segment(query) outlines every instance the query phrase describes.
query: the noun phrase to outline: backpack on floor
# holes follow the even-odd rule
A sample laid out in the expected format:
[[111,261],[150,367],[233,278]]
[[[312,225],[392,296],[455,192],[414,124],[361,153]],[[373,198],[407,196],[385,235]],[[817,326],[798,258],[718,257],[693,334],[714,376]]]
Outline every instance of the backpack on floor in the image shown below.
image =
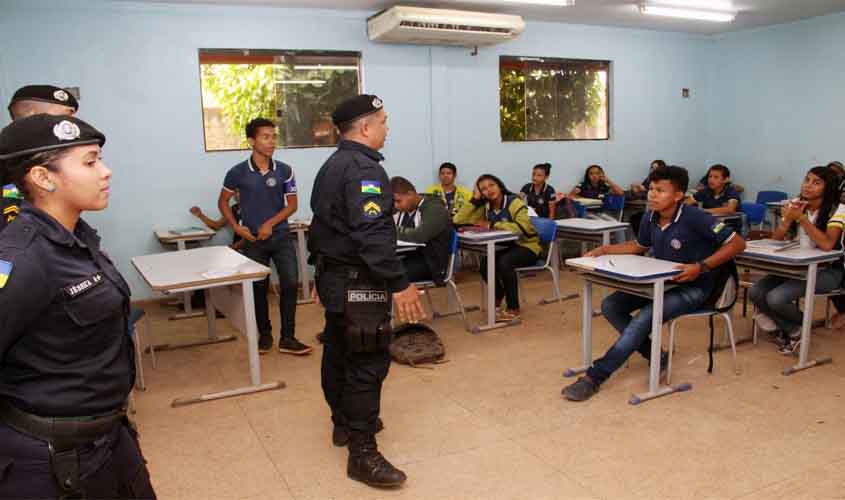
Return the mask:
[[393,360],[397,362],[415,367],[420,364],[429,363],[445,363],[445,347],[439,336],[429,327],[423,324],[406,324],[394,331],[394,337],[389,346],[389,351]]

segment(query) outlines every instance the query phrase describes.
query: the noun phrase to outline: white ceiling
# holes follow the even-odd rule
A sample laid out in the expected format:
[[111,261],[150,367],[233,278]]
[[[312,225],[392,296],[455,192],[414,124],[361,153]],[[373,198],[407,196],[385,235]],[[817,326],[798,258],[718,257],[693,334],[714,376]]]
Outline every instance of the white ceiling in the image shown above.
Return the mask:
[[637,10],[638,0],[577,0],[574,7],[537,6],[508,3],[501,0],[410,0],[406,1],[390,0],[139,0],[156,3],[210,4],[246,6],[302,7],[310,8],[356,10],[373,13],[396,4],[456,8],[483,11],[518,14],[530,20],[556,21],[569,23],[614,26],[705,34],[714,34],[794,21],[805,18],[845,11],[845,0],[732,0],[740,13],[732,23],[715,23],[664,18],[642,15]]

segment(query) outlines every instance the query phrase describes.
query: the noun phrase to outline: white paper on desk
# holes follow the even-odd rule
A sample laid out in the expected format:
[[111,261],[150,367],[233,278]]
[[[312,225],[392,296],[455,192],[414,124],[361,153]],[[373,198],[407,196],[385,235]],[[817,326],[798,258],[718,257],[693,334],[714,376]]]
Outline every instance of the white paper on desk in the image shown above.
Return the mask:
[[234,267],[211,269],[200,274],[202,277],[208,279],[217,279],[231,276],[247,272],[249,272],[249,268],[253,266],[253,262],[248,262]]
[[565,260],[566,264],[578,268],[596,270],[637,279],[658,276],[677,274],[681,271],[675,268],[680,264],[674,262],[636,255],[606,255],[599,257],[584,257]]

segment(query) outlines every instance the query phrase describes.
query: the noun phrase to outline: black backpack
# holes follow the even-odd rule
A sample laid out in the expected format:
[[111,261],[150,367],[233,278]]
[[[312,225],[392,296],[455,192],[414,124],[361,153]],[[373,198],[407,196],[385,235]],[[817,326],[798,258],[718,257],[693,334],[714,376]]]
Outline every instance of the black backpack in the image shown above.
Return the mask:
[[427,363],[439,364],[445,362],[445,346],[437,334],[429,327],[423,324],[406,324],[394,331],[394,337],[389,346],[389,351],[394,361],[416,367],[420,364]]
[[[704,309],[711,310],[721,313],[729,311],[735,304],[738,296],[739,284],[739,278],[736,263],[733,259],[710,271],[712,272],[714,285],[709,296],[703,304]],[[710,342],[708,350],[709,358],[708,373],[712,373],[713,367],[713,354],[715,346],[714,337],[714,321],[713,316],[709,316],[710,338]]]

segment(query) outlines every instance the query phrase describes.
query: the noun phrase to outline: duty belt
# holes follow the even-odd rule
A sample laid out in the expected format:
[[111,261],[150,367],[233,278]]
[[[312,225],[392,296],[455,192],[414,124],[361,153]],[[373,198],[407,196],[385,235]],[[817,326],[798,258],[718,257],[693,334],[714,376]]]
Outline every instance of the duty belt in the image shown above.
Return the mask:
[[43,417],[31,414],[18,409],[7,401],[0,399],[0,420],[16,430],[22,433],[47,442],[56,449],[61,450],[73,448],[86,443],[92,442],[111,431],[125,416],[125,410],[122,409],[102,416],[65,418],[61,417]]

